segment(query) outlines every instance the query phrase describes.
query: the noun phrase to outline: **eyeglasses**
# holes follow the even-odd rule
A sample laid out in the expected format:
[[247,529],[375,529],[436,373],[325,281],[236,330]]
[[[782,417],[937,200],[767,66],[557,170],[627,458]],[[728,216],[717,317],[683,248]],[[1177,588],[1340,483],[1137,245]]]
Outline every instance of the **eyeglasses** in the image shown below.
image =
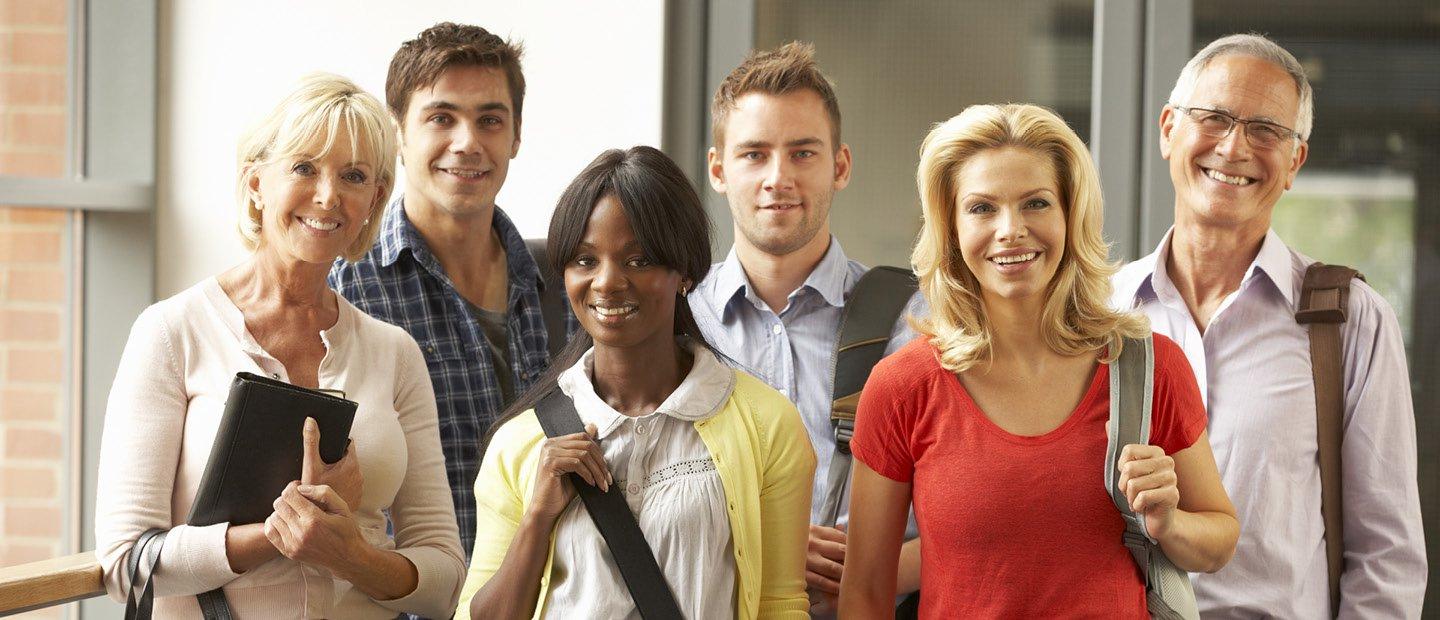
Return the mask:
[[1238,123],[1245,126],[1244,133],[1248,143],[1253,148],[1263,150],[1273,149],[1290,139],[1298,137],[1298,133],[1291,129],[1268,121],[1248,119],[1241,119],[1222,111],[1203,108],[1172,105],[1171,107],[1185,113],[1198,127],[1202,134],[1213,138],[1222,139],[1228,136]]

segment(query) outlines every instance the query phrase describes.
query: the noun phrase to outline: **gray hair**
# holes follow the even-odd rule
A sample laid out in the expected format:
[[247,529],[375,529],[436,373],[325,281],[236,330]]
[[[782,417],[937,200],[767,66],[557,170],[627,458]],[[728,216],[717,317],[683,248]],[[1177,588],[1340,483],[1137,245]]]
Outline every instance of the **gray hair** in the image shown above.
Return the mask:
[[1270,39],[1260,34],[1231,34],[1211,42],[1187,62],[1169,96],[1169,104],[1174,105],[1188,105],[1201,72],[1218,57],[1236,55],[1247,56],[1267,61],[1285,70],[1295,83],[1299,97],[1299,106],[1294,128],[1301,140],[1307,140],[1313,126],[1313,91],[1303,67],[1292,54]]

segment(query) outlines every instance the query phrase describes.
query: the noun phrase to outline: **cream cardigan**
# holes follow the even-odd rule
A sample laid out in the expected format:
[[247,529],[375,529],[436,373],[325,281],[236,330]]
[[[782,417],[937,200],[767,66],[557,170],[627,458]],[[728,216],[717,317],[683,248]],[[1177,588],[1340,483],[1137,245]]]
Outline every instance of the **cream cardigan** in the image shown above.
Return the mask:
[[[441,452],[433,391],[420,350],[403,330],[369,317],[338,296],[339,316],[335,326],[319,333],[329,352],[319,366],[319,386],[344,390],[359,406],[351,434],[364,477],[363,499],[353,512],[368,543],[395,550],[413,562],[420,576],[416,591],[398,600],[376,601],[325,571],[280,557],[240,575],[230,571],[225,549],[226,524],[198,527],[184,525],[204,470],[234,373],[244,371],[286,378],[285,369],[250,337],[239,310],[212,278],[146,309],[134,323],[109,397],[101,448],[96,516],[96,550],[109,596],[123,602],[128,579],[125,562],[137,537],[148,528],[170,528],[155,577],[157,618],[200,617],[195,594],[223,586],[236,618],[394,618],[401,610],[431,617],[447,617],[454,606],[465,567]],[[394,521],[394,540],[386,535],[385,509]]]

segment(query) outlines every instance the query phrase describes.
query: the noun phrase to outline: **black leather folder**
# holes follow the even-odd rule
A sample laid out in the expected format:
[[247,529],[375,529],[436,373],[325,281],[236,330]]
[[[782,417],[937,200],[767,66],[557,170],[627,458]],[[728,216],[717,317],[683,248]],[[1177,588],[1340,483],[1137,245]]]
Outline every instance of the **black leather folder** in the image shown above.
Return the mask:
[[306,417],[316,418],[320,432],[319,453],[325,462],[333,464],[344,456],[358,403],[324,392],[301,387],[247,372],[240,372],[234,379],[198,491],[187,521],[191,525],[202,526],[225,522],[235,525],[263,522],[273,511],[272,503],[291,481],[300,479],[303,459],[302,431]]

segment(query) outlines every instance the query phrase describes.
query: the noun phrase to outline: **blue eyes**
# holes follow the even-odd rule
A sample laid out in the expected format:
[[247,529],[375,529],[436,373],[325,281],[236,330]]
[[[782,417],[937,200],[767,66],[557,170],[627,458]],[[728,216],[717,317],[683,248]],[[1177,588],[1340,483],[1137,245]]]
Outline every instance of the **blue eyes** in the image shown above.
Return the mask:
[[[990,203],[980,202],[971,205],[965,208],[965,212],[971,214],[986,214],[995,212],[998,209]],[[1048,200],[1036,198],[1028,201],[1024,203],[1023,208],[1033,210],[1042,210],[1052,205]]]
[[[291,173],[304,177],[309,177],[318,174],[318,170],[312,162],[306,161],[301,161],[294,164],[291,169]],[[359,170],[352,169],[342,173],[341,178],[347,182],[355,184],[364,184],[370,179],[365,173]]]

